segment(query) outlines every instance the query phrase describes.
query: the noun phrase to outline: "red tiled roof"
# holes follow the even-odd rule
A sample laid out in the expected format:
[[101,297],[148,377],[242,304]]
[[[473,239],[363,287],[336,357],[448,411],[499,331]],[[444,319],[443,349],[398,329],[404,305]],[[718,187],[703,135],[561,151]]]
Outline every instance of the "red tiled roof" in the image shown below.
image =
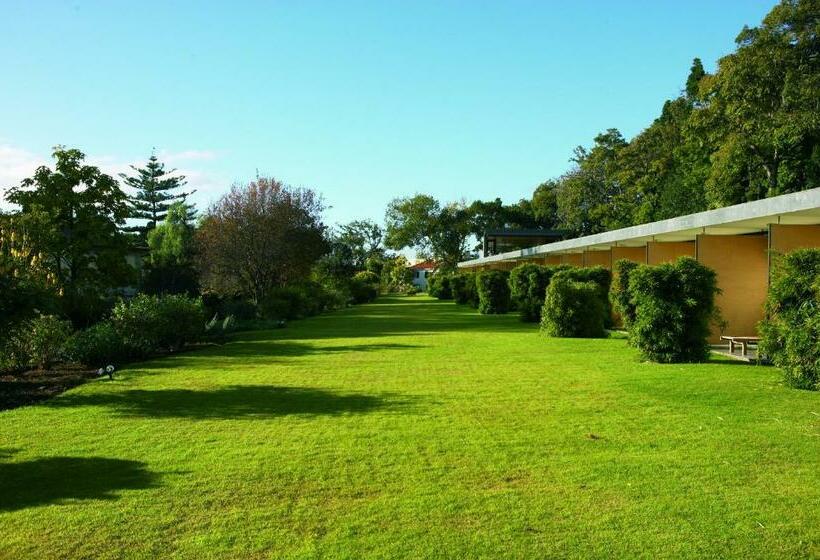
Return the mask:
[[409,269],[420,270],[433,270],[437,268],[437,264],[431,260],[426,260],[421,262],[420,262],[410,266]]

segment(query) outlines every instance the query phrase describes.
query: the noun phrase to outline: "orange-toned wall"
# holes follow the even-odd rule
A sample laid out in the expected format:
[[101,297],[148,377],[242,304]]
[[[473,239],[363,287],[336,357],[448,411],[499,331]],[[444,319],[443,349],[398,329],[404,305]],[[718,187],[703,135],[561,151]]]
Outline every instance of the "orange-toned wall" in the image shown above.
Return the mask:
[[[738,336],[755,336],[757,332],[757,324],[763,317],[763,306],[768,287],[768,241],[766,235],[749,235],[727,236],[699,235],[697,239],[697,255],[698,261],[717,272],[718,287],[723,291],[717,296],[716,303],[726,324],[723,334]],[[719,342],[720,330],[716,328],[712,331],[711,342]]]
[[631,261],[645,264],[647,256],[646,253],[646,247],[613,247],[611,251],[613,264],[619,260],[625,259]]
[[583,257],[582,253],[570,253],[561,255],[561,259],[560,263],[575,266],[583,266]]
[[561,256],[559,255],[548,255],[544,260],[544,264],[552,266],[561,264]]
[[585,251],[583,254],[583,266],[587,267],[598,266],[602,266],[608,269],[611,269],[612,263],[612,253],[608,250],[604,251],[598,250],[600,251]]
[[786,253],[799,248],[807,248],[820,247],[820,225],[792,225],[772,224],[770,227],[770,243],[769,248],[776,253]]
[[647,262],[650,266],[668,262],[672,262],[682,256],[686,256],[695,257],[696,250],[694,241],[688,242],[649,242],[647,245]]

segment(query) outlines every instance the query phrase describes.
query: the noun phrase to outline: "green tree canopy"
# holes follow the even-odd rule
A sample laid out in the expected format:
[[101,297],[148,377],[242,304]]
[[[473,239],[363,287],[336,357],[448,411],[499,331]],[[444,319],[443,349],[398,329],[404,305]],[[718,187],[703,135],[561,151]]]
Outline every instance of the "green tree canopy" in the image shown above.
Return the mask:
[[178,192],[187,184],[184,176],[176,174],[176,169],[166,170],[164,164],[159,161],[156,155],[152,154],[144,168],[131,167],[136,175],[119,174],[124,183],[136,191],[135,195],[130,198],[131,218],[148,221],[143,224],[129,229],[139,232],[144,235],[164,220],[171,205],[177,202],[182,202],[186,210],[186,221],[192,221],[196,214],[194,206],[190,204],[185,204],[187,197],[196,191]]

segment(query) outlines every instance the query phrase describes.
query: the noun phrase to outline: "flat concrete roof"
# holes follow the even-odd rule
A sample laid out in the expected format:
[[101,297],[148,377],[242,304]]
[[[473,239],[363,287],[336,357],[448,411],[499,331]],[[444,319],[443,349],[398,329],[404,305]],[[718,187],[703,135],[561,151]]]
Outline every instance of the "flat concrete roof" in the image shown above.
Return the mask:
[[553,254],[577,253],[590,250],[607,250],[614,246],[639,247],[651,241],[692,241],[700,234],[717,235],[736,235],[765,232],[770,224],[788,224],[793,225],[820,224],[820,188],[807,190],[669,219],[572,239],[507,252],[462,262],[457,266],[467,268],[495,262],[537,257]]

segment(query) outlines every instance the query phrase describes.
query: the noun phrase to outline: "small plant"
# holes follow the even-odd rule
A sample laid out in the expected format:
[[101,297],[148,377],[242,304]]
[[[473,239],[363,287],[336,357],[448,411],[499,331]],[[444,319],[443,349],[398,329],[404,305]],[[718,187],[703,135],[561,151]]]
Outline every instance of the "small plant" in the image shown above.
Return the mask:
[[761,341],[760,352],[766,355],[774,364],[782,369],[785,382],[795,388],[820,390],[820,249],[802,249],[775,258],[771,283],[765,306],[765,318],[760,324]]
[[478,307],[480,313],[485,314],[502,314],[507,313],[510,307],[510,291],[508,282],[509,274],[508,272],[497,270],[488,270],[477,273],[476,280],[477,293],[479,302]]
[[600,338],[605,337],[605,316],[606,310],[600,298],[600,288],[594,281],[581,282],[574,280],[567,270],[557,274],[553,277],[546,291],[546,296],[542,312],[541,331],[550,336],[572,338]]

